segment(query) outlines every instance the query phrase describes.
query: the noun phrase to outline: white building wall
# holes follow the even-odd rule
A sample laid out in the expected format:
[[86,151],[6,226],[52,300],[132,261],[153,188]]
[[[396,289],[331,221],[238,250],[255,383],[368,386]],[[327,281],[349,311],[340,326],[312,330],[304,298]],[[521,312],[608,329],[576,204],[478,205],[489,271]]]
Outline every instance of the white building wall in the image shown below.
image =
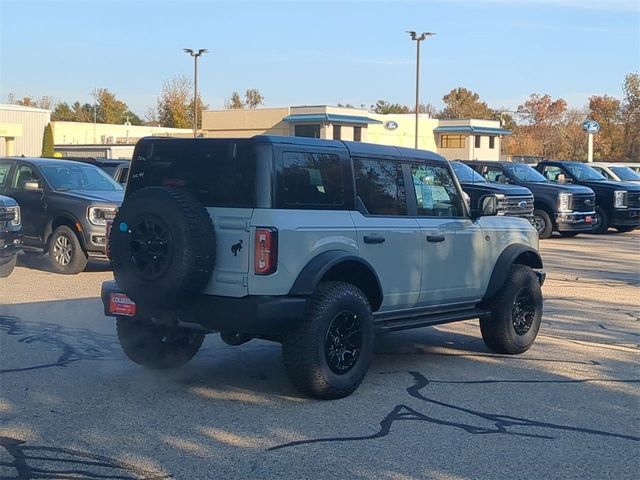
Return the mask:
[[[39,157],[42,152],[42,145],[45,126],[50,122],[51,111],[42,109],[17,105],[0,104],[0,124],[14,125],[22,125],[22,131],[20,137],[15,137],[14,150],[14,155],[18,156],[22,155]],[[0,156],[6,156],[5,140],[0,138]]]

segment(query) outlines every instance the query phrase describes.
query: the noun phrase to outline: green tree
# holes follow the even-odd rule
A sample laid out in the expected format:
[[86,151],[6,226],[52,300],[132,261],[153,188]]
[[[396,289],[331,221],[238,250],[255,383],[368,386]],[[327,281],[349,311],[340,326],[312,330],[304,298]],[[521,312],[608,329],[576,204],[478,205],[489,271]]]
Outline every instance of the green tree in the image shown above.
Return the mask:
[[97,120],[99,123],[118,124],[123,124],[125,121],[125,116],[129,110],[129,109],[125,102],[118,100],[114,94],[105,88],[98,88],[93,91],[92,94],[96,102],[97,110]]
[[77,121],[76,116],[74,112],[70,106],[65,102],[59,102],[55,107],[52,113],[51,118],[52,121]]
[[41,157],[50,158],[54,157],[54,148],[53,133],[51,124],[50,123],[44,128],[43,141],[42,153]]
[[371,109],[374,113],[383,114],[404,114],[410,112],[409,107],[402,105],[398,103],[391,103],[385,100],[378,100],[375,105],[371,105]]
[[228,109],[243,109],[245,108],[245,104],[243,100],[241,98],[238,92],[234,91],[232,94],[230,98],[225,100],[225,108]]
[[488,107],[486,103],[481,101],[479,95],[472,91],[462,87],[459,87],[452,90],[442,98],[446,107],[439,113],[438,118],[445,119],[494,119],[494,112]]

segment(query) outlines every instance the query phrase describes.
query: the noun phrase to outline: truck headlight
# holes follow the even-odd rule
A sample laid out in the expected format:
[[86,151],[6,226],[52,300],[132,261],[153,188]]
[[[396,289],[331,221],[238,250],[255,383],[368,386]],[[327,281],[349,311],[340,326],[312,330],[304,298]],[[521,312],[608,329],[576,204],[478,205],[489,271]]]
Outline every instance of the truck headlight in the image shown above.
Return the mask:
[[87,217],[89,222],[95,225],[106,225],[108,220],[113,220],[117,212],[117,207],[92,206],[88,208]]
[[573,195],[570,193],[560,193],[558,196],[558,208],[559,212],[567,213],[572,211],[572,199]]
[[618,190],[614,191],[614,208],[621,208],[619,209],[627,208],[626,201],[626,197],[627,191],[621,190]]
[[5,212],[10,214],[13,213],[13,219],[8,223],[13,227],[19,227],[21,224],[21,211],[19,206],[9,206],[11,207],[6,207],[4,208]]
[[496,205],[497,215],[505,215],[505,195],[503,194],[493,194],[496,198]]

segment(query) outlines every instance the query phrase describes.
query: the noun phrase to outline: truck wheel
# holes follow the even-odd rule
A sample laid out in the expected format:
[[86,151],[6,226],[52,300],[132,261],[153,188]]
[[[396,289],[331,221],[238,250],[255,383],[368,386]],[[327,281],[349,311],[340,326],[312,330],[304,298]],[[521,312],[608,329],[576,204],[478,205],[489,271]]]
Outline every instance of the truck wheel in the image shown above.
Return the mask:
[[607,232],[609,227],[609,223],[607,215],[605,211],[600,206],[596,206],[595,210],[595,214],[593,224],[593,233],[603,234]]
[[358,387],[364,378],[368,369],[373,349],[373,322],[370,304],[360,289],[348,283],[340,282],[323,282],[309,301],[304,322],[296,329],[283,336],[283,357],[285,369],[291,381],[296,388],[307,395],[321,399],[335,399],[348,396]]
[[127,357],[137,364],[154,369],[167,369],[176,368],[188,362],[198,351],[204,341],[204,333],[194,330],[172,327],[155,325],[125,317],[117,317],[117,334],[122,348]]
[[480,326],[483,339],[487,347],[496,353],[511,354],[516,354],[524,352],[530,348],[534,341],[540,328],[543,304],[542,292],[538,279],[530,267],[522,265],[513,264],[502,288],[487,304],[491,313],[487,316],[480,319]]
[[13,271],[16,265],[17,257],[17,255],[12,255],[12,257],[8,259],[9,260],[4,263],[0,263],[0,278],[5,278],[9,276]]
[[62,225],[55,230],[49,239],[48,244],[48,260],[49,267],[53,272],[63,274],[77,274],[84,271],[88,261],[87,257],[74,231],[66,226]]
[[638,227],[632,226],[616,226],[615,229],[620,233],[625,233],[630,232],[636,229]]
[[533,212],[533,217],[531,221],[532,225],[536,228],[540,239],[546,239],[550,237],[552,233],[553,229],[553,225],[552,221],[550,217],[546,211],[541,209],[535,209]]

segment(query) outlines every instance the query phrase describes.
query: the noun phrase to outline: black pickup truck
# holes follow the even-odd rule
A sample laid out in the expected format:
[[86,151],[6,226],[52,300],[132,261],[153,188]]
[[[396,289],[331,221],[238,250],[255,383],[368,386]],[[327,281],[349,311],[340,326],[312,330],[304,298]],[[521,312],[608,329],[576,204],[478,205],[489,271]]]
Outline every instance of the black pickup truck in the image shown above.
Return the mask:
[[[22,241],[20,234],[21,222],[21,213],[20,208],[14,199],[0,195],[0,278],[8,277],[12,272],[15,267],[17,255],[21,249]],[[0,169],[0,186],[6,178]]]
[[460,161],[451,161],[450,163],[459,181],[464,192],[469,196],[471,209],[480,209],[482,201],[487,195],[495,195],[497,198],[497,209],[499,215],[506,215],[522,217],[532,222],[534,206],[534,198],[530,190],[527,188],[515,185],[501,184],[491,183],[481,176],[475,171]]
[[468,161],[467,164],[490,182],[501,183],[507,183],[528,188],[533,193],[534,201],[533,224],[536,228],[541,239],[549,238],[555,230],[563,236],[572,237],[582,232],[590,232],[594,229],[596,199],[593,191],[588,187],[576,185],[563,185],[551,182],[537,171],[527,164],[510,162],[494,161]]
[[597,205],[595,210],[594,225],[594,231],[598,233],[606,233],[609,227],[613,227],[620,232],[628,232],[640,227],[640,185],[627,182],[611,182],[587,164],[579,162],[567,161],[544,161],[537,164],[536,169],[548,179],[559,184],[568,184],[586,186],[595,192]]
[[0,185],[0,193],[17,201],[21,208],[24,254],[48,252],[49,268],[56,273],[75,274],[84,270],[89,257],[106,259],[106,224],[115,214],[122,201],[124,193],[123,187],[114,181],[106,172],[95,166],[77,162],[44,158],[0,158],[0,171],[4,171],[4,181]]
[[124,186],[126,185],[130,165],[130,161],[125,159],[110,159],[91,157],[67,157],[63,159],[91,164],[97,166],[109,174],[115,181]]

